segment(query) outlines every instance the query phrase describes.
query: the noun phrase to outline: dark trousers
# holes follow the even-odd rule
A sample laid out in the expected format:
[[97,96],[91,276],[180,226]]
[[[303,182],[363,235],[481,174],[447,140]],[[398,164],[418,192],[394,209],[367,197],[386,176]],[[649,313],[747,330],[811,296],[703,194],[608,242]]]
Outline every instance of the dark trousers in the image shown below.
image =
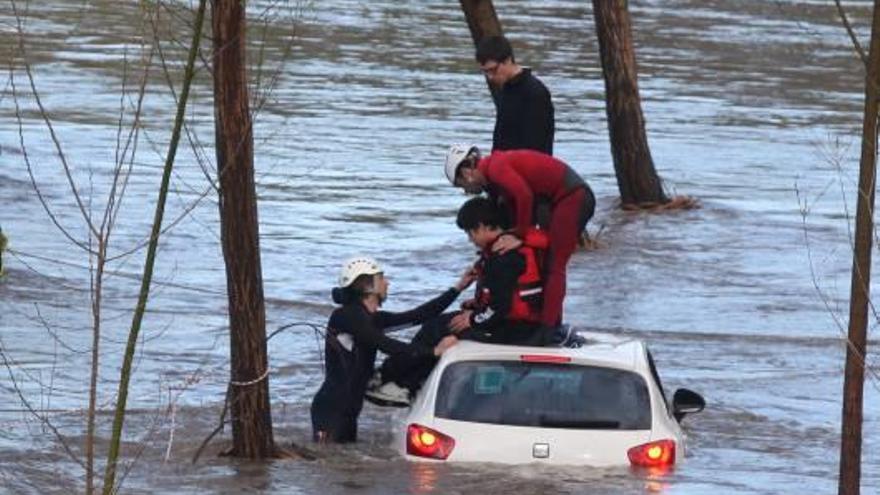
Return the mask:
[[[416,357],[402,356],[398,355],[387,357],[380,368],[383,382],[393,382],[414,392],[418,390],[431,372],[438,359],[432,356]],[[451,333],[448,328],[449,322],[458,312],[448,312],[424,323],[412,340],[412,343],[432,348],[438,344],[443,338]]]
[[[382,382],[394,382],[414,393],[419,389],[430,374],[439,359],[433,356],[416,358],[398,355],[387,357],[380,368]],[[521,322],[508,322],[504,327],[492,333],[480,333],[468,329],[457,335],[459,339],[498,344],[537,346],[549,345],[552,337],[545,328],[541,328],[538,324]],[[424,323],[412,340],[413,343],[433,348],[445,337],[452,333],[448,327],[450,321],[459,311],[445,313]]]
[[314,441],[324,443],[345,443],[357,441],[358,417],[363,399],[354,399],[345,387],[332,385],[326,381],[316,394],[310,408]]

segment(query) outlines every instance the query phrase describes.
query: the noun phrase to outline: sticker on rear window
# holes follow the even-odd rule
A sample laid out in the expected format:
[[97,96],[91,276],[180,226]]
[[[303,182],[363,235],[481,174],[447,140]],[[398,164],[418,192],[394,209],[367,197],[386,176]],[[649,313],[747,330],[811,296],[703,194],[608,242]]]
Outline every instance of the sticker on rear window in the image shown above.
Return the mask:
[[505,368],[498,366],[479,366],[477,370],[474,382],[474,393],[478,395],[495,395],[502,392],[505,375]]

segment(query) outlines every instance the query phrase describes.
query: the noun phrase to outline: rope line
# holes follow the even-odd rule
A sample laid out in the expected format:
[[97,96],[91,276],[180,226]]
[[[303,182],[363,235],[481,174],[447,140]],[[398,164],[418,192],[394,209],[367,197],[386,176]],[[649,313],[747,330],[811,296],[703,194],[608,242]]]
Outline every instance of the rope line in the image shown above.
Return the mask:
[[263,374],[257,378],[249,381],[243,382],[236,381],[232,380],[229,381],[229,384],[235,386],[244,387],[256,384],[265,379],[268,375],[270,371],[268,367]]

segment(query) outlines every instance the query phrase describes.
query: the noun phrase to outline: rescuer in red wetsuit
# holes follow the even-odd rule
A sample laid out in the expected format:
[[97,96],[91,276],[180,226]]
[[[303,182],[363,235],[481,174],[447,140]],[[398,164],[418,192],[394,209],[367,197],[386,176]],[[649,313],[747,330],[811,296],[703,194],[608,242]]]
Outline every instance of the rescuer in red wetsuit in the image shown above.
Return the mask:
[[542,202],[550,204],[550,213],[546,231],[549,241],[544,262],[544,284],[541,323],[549,328],[561,325],[563,301],[565,295],[567,262],[576,248],[580,237],[595,208],[595,201],[592,191],[583,179],[565,163],[549,155],[530,150],[495,151],[482,159],[477,146],[453,145],[448,152],[445,167],[446,174],[451,183],[471,194],[478,194],[485,191],[493,198],[504,203],[510,213],[514,236],[501,236],[492,249],[504,251],[518,248],[536,227],[535,206]]

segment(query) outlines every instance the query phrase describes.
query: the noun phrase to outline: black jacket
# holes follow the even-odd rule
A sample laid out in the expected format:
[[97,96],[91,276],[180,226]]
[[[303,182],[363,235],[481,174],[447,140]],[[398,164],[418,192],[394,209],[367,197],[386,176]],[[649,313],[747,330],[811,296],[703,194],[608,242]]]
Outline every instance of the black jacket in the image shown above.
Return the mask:
[[496,108],[496,121],[493,136],[493,150],[531,149],[552,155],[555,128],[554,117],[554,109],[549,91],[543,83],[534,76],[529,68],[523,68],[519,74],[507,82],[501,89],[492,92]]

